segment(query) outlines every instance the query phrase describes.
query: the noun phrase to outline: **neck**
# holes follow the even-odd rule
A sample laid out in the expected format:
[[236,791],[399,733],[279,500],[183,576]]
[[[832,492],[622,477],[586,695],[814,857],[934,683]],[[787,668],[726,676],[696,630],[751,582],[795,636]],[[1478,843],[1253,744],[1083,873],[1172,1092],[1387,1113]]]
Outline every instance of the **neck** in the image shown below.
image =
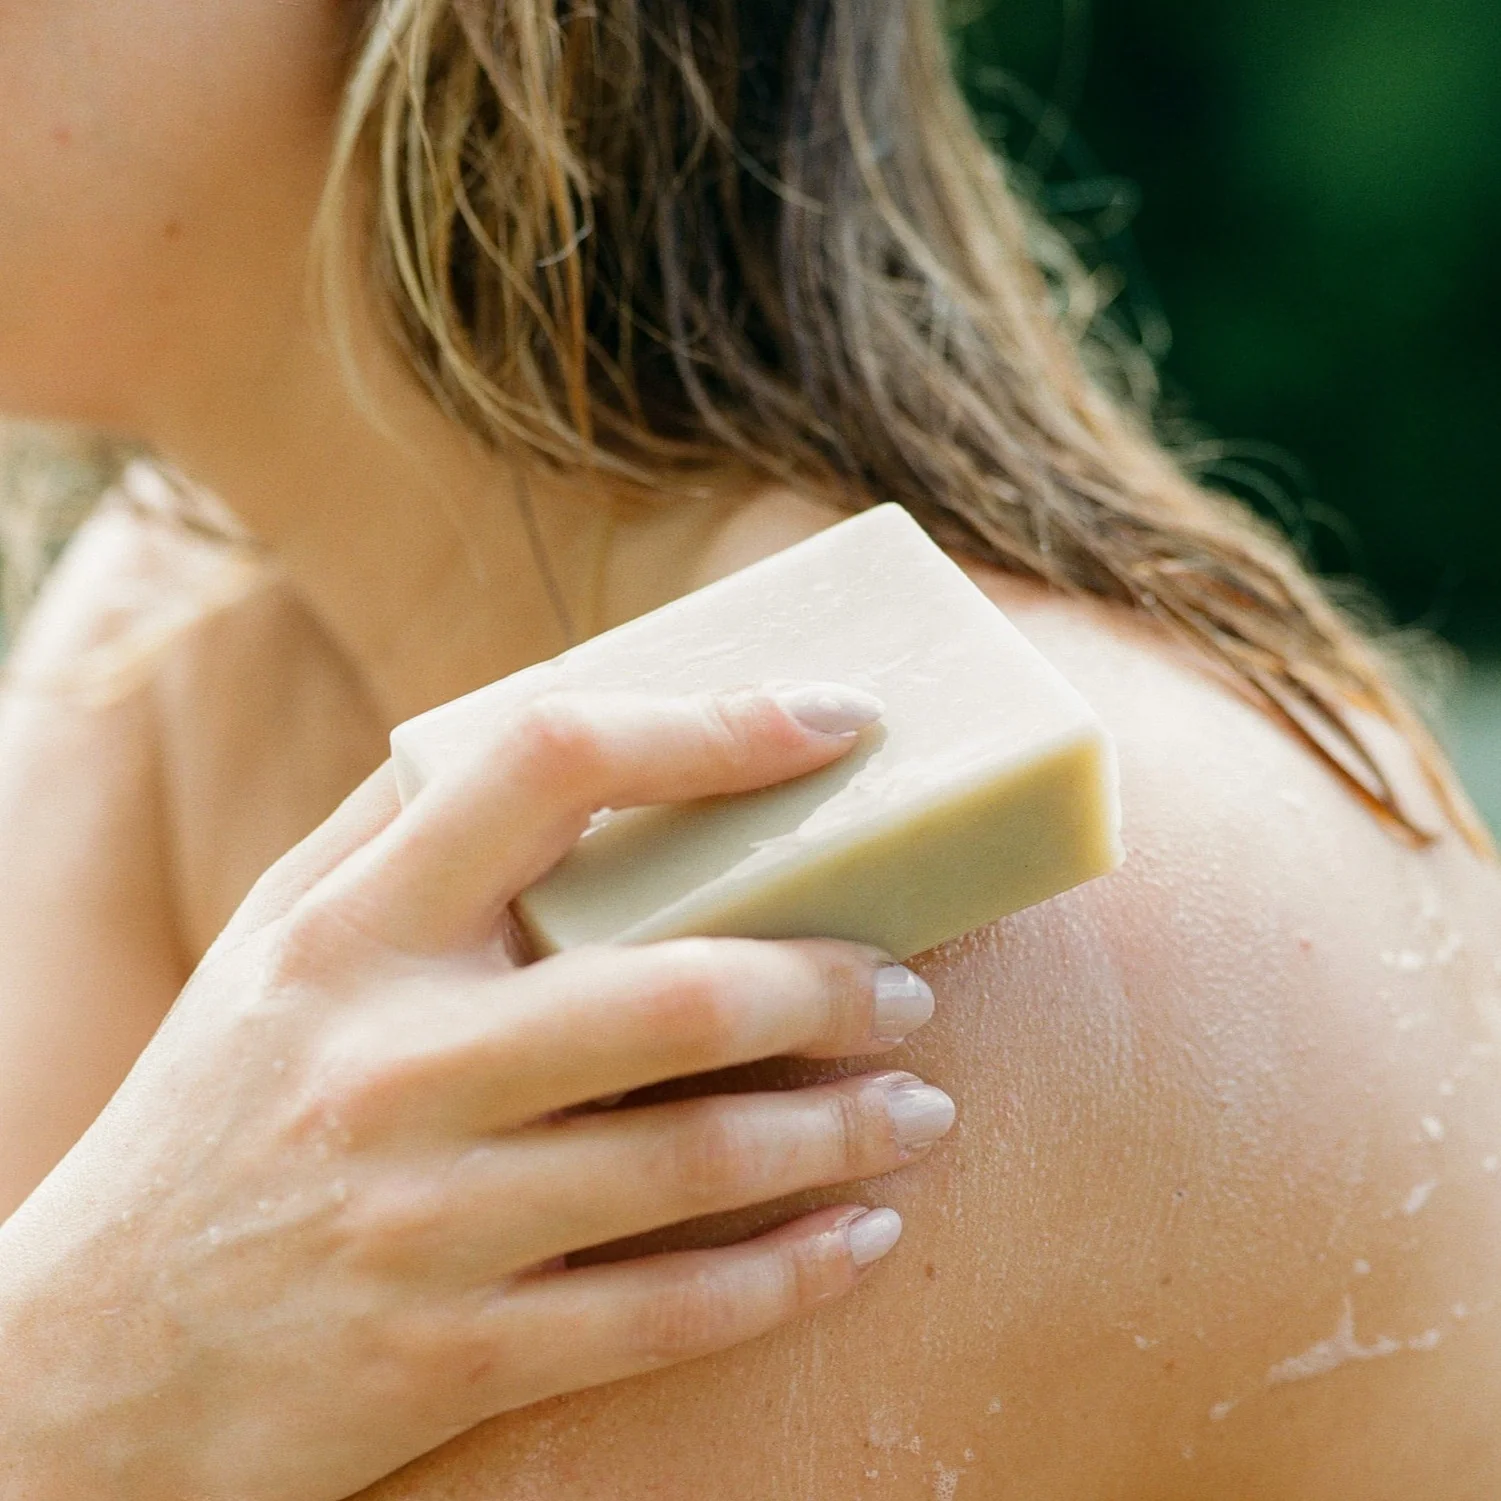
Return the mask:
[[581,638],[641,613],[702,582],[704,561],[745,487],[654,508],[626,501],[587,476],[564,477],[485,450],[388,363],[371,365],[377,420],[351,396],[325,351],[314,349],[232,389],[255,392],[253,399],[217,400],[196,393],[153,433],[157,449],[193,481],[213,492],[275,556],[289,581],[362,678],[376,713],[388,725],[549,656]]

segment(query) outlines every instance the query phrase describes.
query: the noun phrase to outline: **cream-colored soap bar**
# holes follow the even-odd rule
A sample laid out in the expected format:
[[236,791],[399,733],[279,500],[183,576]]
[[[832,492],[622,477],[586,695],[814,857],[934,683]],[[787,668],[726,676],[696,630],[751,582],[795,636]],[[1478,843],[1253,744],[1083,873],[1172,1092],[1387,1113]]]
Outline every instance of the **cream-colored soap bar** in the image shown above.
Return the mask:
[[1121,857],[1114,748],[1088,705],[899,506],[884,504],[548,661],[398,726],[391,741],[403,801],[486,726],[544,691],[590,689],[675,693],[723,689],[771,679],[834,680],[877,693],[888,711],[844,760],[797,781],[747,795],[603,814],[560,866],[522,896],[519,910],[543,952],[599,941],[645,941],[685,935],[830,936],[875,944],[903,958],[1111,870]]

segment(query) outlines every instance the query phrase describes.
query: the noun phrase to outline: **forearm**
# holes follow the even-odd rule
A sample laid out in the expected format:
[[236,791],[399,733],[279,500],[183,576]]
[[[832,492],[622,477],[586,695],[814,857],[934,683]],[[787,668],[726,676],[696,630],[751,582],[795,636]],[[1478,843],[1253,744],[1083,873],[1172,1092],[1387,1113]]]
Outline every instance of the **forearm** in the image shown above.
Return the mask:
[[0,1481],[0,1497],[5,1501],[86,1501],[90,1498],[118,1495],[92,1463],[89,1436],[81,1430],[68,1413],[41,1395],[56,1392],[56,1345],[39,1341],[31,1311],[0,1296]]
[[162,1374],[165,1326],[162,1307],[111,1281],[114,1272],[143,1262],[134,1226],[122,1223],[110,1228],[91,1224],[87,1195],[70,1189],[66,1166],[0,1228],[0,1497],[5,1501],[141,1501],[193,1497],[195,1481],[171,1446],[182,1423]]

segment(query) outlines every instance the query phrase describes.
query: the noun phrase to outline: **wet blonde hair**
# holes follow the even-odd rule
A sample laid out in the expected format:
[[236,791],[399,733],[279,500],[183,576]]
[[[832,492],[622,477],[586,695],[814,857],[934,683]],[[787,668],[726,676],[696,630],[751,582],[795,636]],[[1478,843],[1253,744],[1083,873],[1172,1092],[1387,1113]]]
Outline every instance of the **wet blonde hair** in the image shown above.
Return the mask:
[[1192,645],[1324,759],[1390,826],[1417,843],[1432,836],[1403,804],[1378,750],[1382,721],[1410,743],[1449,817],[1478,849],[1489,843],[1435,742],[1393,684],[1381,653],[1326,597],[1285,542],[1238,505],[1193,483],[1150,432],[1151,378],[1103,333],[1094,285],[1061,241],[1014,194],[958,94],[934,0],[364,0],[352,8],[352,71],[317,240],[319,282],[336,331],[374,304],[382,328],[441,407],[495,450],[598,472],[665,500],[727,460],[818,491],[849,507],[897,499],[943,544],[1071,593],[1100,596],[1152,618]]
[[[958,94],[933,0],[381,0],[368,15],[350,85],[324,216],[324,285],[334,310],[374,288],[386,330],[437,401],[487,443],[564,465],[591,465],[664,494],[726,455],[858,505],[898,499],[944,544],[1067,591],[1116,600],[1184,637],[1336,769],[1368,804],[1411,840],[1427,838],[1402,803],[1372,740],[1372,718],[1394,726],[1415,750],[1448,814],[1477,847],[1488,840],[1430,735],[1393,685],[1380,654],[1309,577],[1287,544],[1236,503],[1197,486],[1174,463],[1120,389],[1118,350],[1101,341],[1090,279],[1011,191]],[[344,250],[350,213],[364,216],[367,263],[352,266]]]

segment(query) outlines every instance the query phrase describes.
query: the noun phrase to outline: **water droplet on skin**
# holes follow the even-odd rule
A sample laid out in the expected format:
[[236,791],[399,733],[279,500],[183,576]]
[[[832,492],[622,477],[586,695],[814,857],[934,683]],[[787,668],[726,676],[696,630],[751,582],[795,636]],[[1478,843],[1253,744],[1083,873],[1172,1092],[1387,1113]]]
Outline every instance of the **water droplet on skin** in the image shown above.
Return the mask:
[[1413,1186],[1401,1208],[1402,1214],[1406,1216],[1416,1215],[1425,1207],[1433,1191],[1438,1185],[1438,1180],[1431,1178]]
[[1381,951],[1379,957],[1380,963],[1385,967],[1404,973],[1412,973],[1423,969],[1428,962],[1419,951],[1411,949]]
[[1438,1086],[1438,1091],[1440,1095],[1446,1098],[1453,1097],[1456,1091],[1456,1086],[1453,1080],[1449,1079],[1445,1079],[1440,1082]]
[[1501,1167],[1501,1159],[1494,1155],[1488,1155],[1482,1161],[1481,1165],[1484,1172],[1488,1174],[1495,1174]]
[[1420,1126],[1423,1133],[1430,1141],[1441,1142],[1445,1135],[1445,1128],[1443,1122],[1438,1118],[1430,1115],[1422,1117],[1420,1121]]
[[1277,1363],[1267,1371],[1266,1384],[1270,1386],[1299,1381],[1325,1374],[1349,1362],[1370,1360],[1394,1354],[1403,1348],[1401,1343],[1383,1335],[1369,1345],[1362,1345],[1356,1338],[1352,1300],[1346,1295],[1334,1334],[1330,1337],[1316,1342],[1306,1350]]
[[994,1415],[1001,1413],[1003,1406],[1001,1399],[997,1397],[992,1398],[987,1407],[987,1414]]
[[1369,1275],[1371,1271],[1371,1266],[1369,1262],[1362,1258],[1355,1261],[1352,1266],[1352,1272],[1354,1276],[1363,1277]]
[[1465,941],[1463,935],[1455,931],[1451,931],[1441,943],[1434,953],[1432,962],[1436,965],[1442,967],[1451,963],[1464,948]]
[[276,1058],[271,1065],[271,1069],[273,1073],[280,1075],[286,1072],[288,1066],[286,1058]]
[[216,1225],[209,1227],[206,1233],[206,1238],[209,1244],[216,1247],[222,1244],[224,1238],[222,1228]]
[[1133,1336],[1133,1341],[1138,1350],[1147,1351],[1153,1348],[1158,1342],[1138,1333]]
[[934,1468],[933,1495],[936,1501],[954,1501],[961,1476],[961,1471],[949,1468],[940,1461],[935,1461]]

